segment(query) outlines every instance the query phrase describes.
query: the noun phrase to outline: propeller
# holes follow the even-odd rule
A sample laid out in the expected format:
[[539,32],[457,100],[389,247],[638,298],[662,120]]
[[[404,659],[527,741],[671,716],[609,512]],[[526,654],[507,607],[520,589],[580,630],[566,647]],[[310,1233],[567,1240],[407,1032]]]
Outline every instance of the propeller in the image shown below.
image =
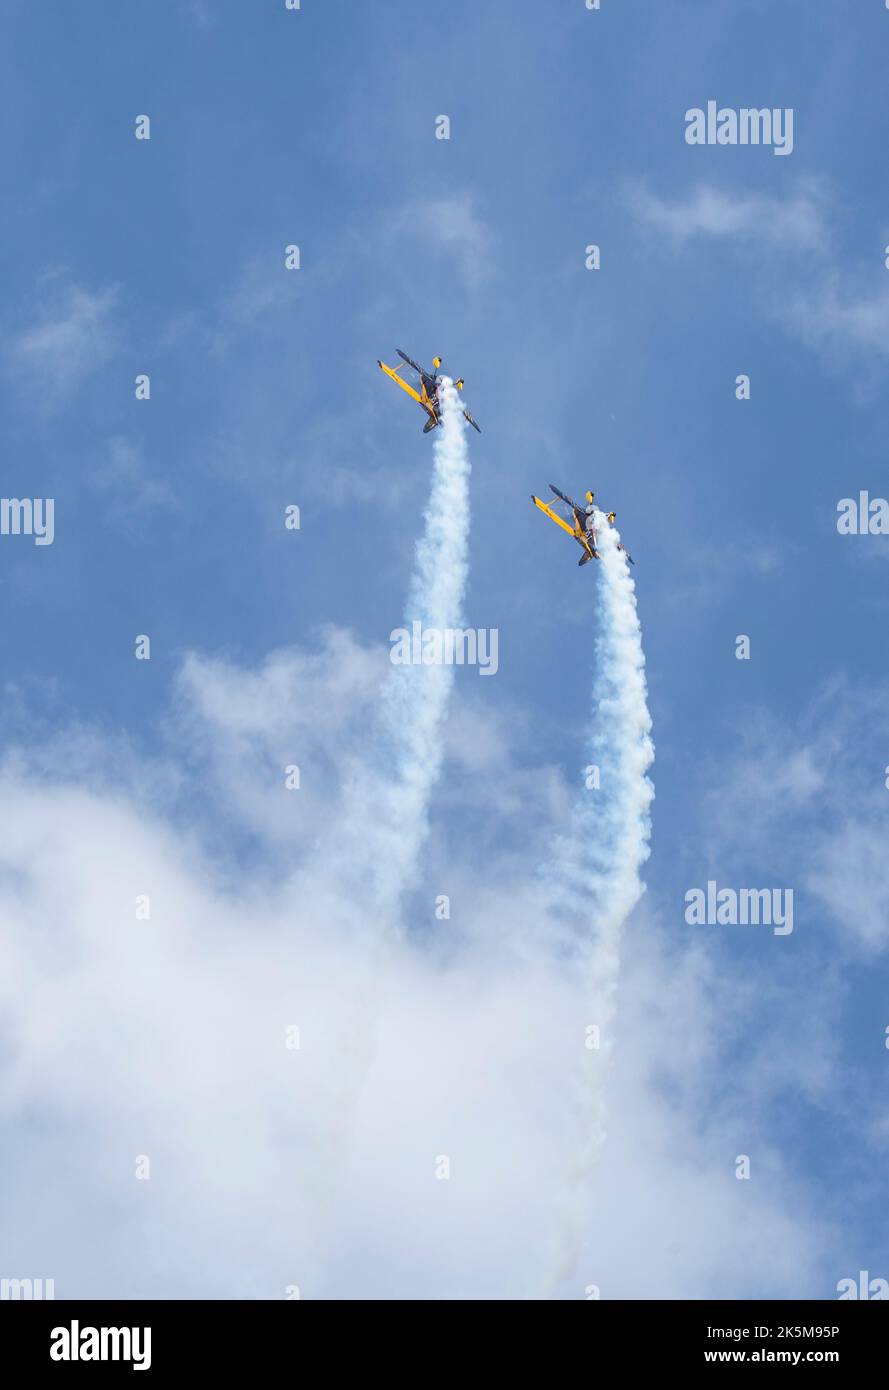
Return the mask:
[[400,349],[396,348],[396,352],[402,359],[406,363],[422,376],[424,375],[423,369],[410,357]]
[[561,500],[573,509],[577,510],[581,510],[573,500],[553,484],[549,484],[550,490]]

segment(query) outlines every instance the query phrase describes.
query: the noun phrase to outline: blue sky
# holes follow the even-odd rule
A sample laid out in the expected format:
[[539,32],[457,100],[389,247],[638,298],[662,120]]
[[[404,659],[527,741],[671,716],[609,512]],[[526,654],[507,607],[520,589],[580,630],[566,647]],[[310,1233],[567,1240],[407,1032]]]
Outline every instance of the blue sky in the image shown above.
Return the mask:
[[[591,486],[613,508],[633,556],[658,760],[648,891],[626,934],[627,1028],[612,1090],[611,1130],[671,1156],[659,1201],[686,1211],[693,1259],[674,1270],[656,1211],[625,1270],[616,1252],[628,1231],[602,1235],[619,1292],[832,1294],[838,1279],[862,1269],[889,1278],[885,1193],[887,1017],[887,538],[837,535],[837,501],[860,491],[889,496],[885,455],[889,213],[884,184],[889,11],[876,0],[846,8],[818,0],[674,0],[660,4],[457,0],[445,8],[307,0],[296,14],[276,0],[167,0],[156,6],[3,2],[0,104],[3,197],[0,398],[5,495],[55,498],[54,545],[2,537],[3,741],[22,815],[69,832],[54,787],[128,811],[134,832],[192,845],[191,870],[268,895],[268,877],[332,823],[334,789],[367,724],[377,658],[400,620],[429,484],[432,448],[418,412],[376,370],[398,347],[461,375],[483,435],[472,437],[469,624],[499,629],[499,673],[488,681],[460,671],[413,923],[444,873],[508,926],[518,865],[545,847],[585,760],[597,576],[529,503],[551,481],[577,496]],[[783,1232],[793,1256],[776,1286],[706,1244],[710,1169],[754,1148],[768,1173],[752,1229]],[[712,877],[729,886],[793,886],[797,925],[789,938],[684,923],[684,894]],[[794,150],[687,145],[684,112],[707,103],[794,109]],[[281,813],[256,774],[285,757],[310,769],[304,810]],[[92,1268],[49,1247],[73,1291],[103,1291],[125,1248],[110,1236]],[[196,1234],[181,1292],[202,1292],[210,1246]],[[13,1145],[30,1122],[12,1085],[2,1114]],[[743,1221],[732,1193],[716,1226],[729,1246]],[[152,635],[151,663],[132,658],[138,633]],[[348,1255],[324,1287],[348,1292]],[[134,139],[135,117],[151,115],[151,142]],[[139,372],[151,374],[150,402],[133,397]],[[37,1063],[23,1069],[50,1114]],[[281,524],[290,503],[302,508],[298,534]],[[283,269],[287,244],[300,245],[301,270]],[[601,270],[584,268],[587,244],[601,246]],[[737,374],[750,375],[751,400],[735,400]],[[435,140],[437,115],[451,117],[451,140]],[[740,633],[751,636],[751,660],[734,658]],[[12,884],[33,847],[5,865]],[[271,1276],[257,1254],[254,1292]],[[28,1228],[13,1247],[28,1265]],[[101,874],[101,844],[83,844]],[[262,972],[261,942],[245,962]]]

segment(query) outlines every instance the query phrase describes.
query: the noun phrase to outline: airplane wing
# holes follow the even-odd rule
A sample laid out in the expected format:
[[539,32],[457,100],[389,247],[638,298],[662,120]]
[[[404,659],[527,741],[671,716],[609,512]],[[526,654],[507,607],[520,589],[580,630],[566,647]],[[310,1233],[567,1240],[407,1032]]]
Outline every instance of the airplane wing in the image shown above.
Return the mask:
[[378,359],[378,366],[409,395],[418,403],[423,405],[423,400],[421,395],[408,383],[403,378],[399,376],[397,370],[391,368]]
[[538,508],[574,539],[579,539],[576,528],[571,525],[561,517],[551,508],[539,498],[532,494],[532,500]]
[[539,509],[543,512],[569,535],[581,544],[585,553],[579,564],[583,565],[597,556],[586,535],[581,533],[579,526],[572,526],[544,502],[532,494],[532,500]]

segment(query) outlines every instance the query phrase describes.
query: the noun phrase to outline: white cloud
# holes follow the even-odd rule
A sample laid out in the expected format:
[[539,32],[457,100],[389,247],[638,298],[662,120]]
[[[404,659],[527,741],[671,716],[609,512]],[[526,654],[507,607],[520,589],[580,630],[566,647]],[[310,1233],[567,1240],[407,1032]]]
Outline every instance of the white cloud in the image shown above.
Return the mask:
[[177,508],[179,504],[174,490],[166,479],[152,476],[147,469],[140,450],[129,441],[121,437],[114,437],[108,440],[104,459],[91,470],[89,480],[96,492],[107,497],[115,514],[125,520],[159,508]]
[[843,267],[832,262],[836,208],[822,179],[800,180],[787,195],[740,194],[710,185],[700,185],[682,197],[660,198],[639,181],[628,185],[624,200],[639,224],[664,233],[672,249],[679,252],[695,239],[723,240],[758,257],[757,284],[763,311],[792,337],[815,350],[833,367],[865,366],[889,355],[889,288],[882,259],[875,259],[873,265],[851,264]]
[[885,691],[854,688],[841,679],[828,684],[792,728],[764,715],[754,716],[739,734],[737,759],[706,802],[708,852],[712,863],[756,862],[762,875],[780,872],[784,882],[806,893],[824,909],[846,951],[854,956],[877,954],[889,947],[889,797],[883,781],[889,735]]
[[[330,627],[320,629],[316,651],[286,650],[272,653],[258,670],[244,669],[224,660],[192,654],[185,659],[176,683],[176,741],[185,748],[204,785],[213,790],[213,814],[229,817],[260,837],[266,845],[289,849],[291,861],[300,843],[310,847],[332,829],[344,783],[365,748],[375,700],[388,669],[387,652],[362,645],[349,632]],[[285,766],[296,764],[302,770],[299,795],[288,795],[283,786]]]
[[678,248],[697,237],[723,238],[794,250],[825,251],[829,238],[826,190],[818,180],[807,180],[799,183],[793,192],[783,197],[760,193],[738,194],[707,185],[699,185],[684,196],[672,199],[659,197],[640,182],[628,183],[625,195],[627,205],[638,220],[665,233]]
[[475,201],[471,195],[463,193],[437,198],[411,205],[402,212],[400,223],[402,229],[409,228],[426,243],[431,243],[442,251],[453,257],[468,287],[473,290],[492,273],[491,252],[492,237],[489,229],[476,210]]
[[[273,333],[290,333],[290,324],[283,312],[291,309],[305,291],[308,283],[301,271],[286,268],[283,242],[280,247],[250,255],[233,274],[230,283],[224,287],[211,305],[203,310],[191,309],[177,313],[168,319],[160,333],[160,344],[166,348],[173,347],[224,359],[246,334],[253,336],[261,329]],[[333,274],[325,263],[313,272],[312,285],[315,292]]]
[[207,29],[211,24],[210,12],[206,0],[184,0],[184,10],[198,28]]
[[[875,805],[876,797],[871,799],[871,817],[847,813],[831,831],[820,837],[808,871],[808,885],[822,902],[836,923],[869,954],[875,954],[889,948],[889,817],[884,807]],[[889,797],[889,793],[882,791],[882,798]]]
[[717,545],[700,542],[689,555],[677,555],[674,562],[675,568],[673,583],[659,598],[668,609],[686,612],[693,607],[711,604],[743,577],[751,576],[755,579],[764,579],[780,573],[788,556],[794,549],[793,543],[783,539],[779,545],[762,531],[751,528],[739,541],[724,541]]
[[[360,756],[365,712],[378,683],[381,655],[330,629],[315,653],[279,653],[256,673],[193,657],[181,673],[171,753],[189,761],[194,793],[175,813],[164,809],[165,779],[131,769],[140,796],[109,783],[108,740],[96,739],[92,770],[84,742],[75,778],[34,776],[23,761],[8,764],[0,789],[0,931],[5,967],[0,980],[0,1114],[9,1134],[0,1189],[6,1262],[56,1278],[57,1296],[279,1296],[295,1282],[307,1297],[534,1297],[541,1291],[563,1221],[581,1222],[581,1259],[557,1293],[578,1298],[594,1282],[606,1297],[823,1294],[819,1271],[826,1235],[758,1128],[745,1098],[742,1120],[765,1182],[735,1182],[730,1096],[712,1122],[719,1041],[749,1023],[748,1003],[699,951],[663,955],[654,919],[640,920],[622,989],[605,1153],[578,1212],[564,1176],[582,1141],[577,1100],[586,1064],[585,1029],[600,1004],[539,936],[528,863],[520,877],[486,857],[476,870],[447,868],[439,891],[453,891],[453,916],[381,951],[360,930],[364,887],[335,851],[341,780],[312,753],[337,747],[344,761]],[[310,813],[289,809],[276,772],[295,744],[308,748],[315,783]],[[293,863],[320,850],[332,882],[324,900],[302,898],[277,821],[290,828]],[[276,871],[254,855],[233,853],[231,821],[241,816],[258,835],[274,839]],[[464,722],[452,797],[472,773]],[[151,920],[135,919],[138,894],[150,894]],[[150,1182],[133,1177],[140,1153],[151,1159]],[[300,1049],[285,1048],[285,1028],[301,1028]],[[436,1180],[436,1161],[450,1159],[450,1180]],[[495,764],[510,740],[499,728]],[[765,1058],[771,1077],[784,1064]]]
[[83,380],[107,361],[116,341],[114,314],[118,301],[117,287],[109,287],[93,292],[76,285],[62,285],[55,276],[42,287],[42,300],[33,323],[12,338],[6,352],[6,366],[53,400],[71,394]]
[[883,262],[879,260],[871,273],[829,271],[812,284],[791,291],[779,307],[780,319],[786,330],[834,361],[841,361],[850,353],[863,357],[889,357],[889,287]]
[[282,247],[281,255],[273,259],[253,257],[246,263],[234,288],[221,303],[220,314],[223,323],[240,329],[250,326],[258,319],[276,310],[291,306],[297,297],[300,283],[300,272],[285,267]]

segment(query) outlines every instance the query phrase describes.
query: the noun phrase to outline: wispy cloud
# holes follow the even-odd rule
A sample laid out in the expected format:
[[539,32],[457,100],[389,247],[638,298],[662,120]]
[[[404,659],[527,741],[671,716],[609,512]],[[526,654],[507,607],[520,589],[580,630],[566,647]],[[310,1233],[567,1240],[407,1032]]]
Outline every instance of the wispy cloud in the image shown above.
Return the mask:
[[883,261],[875,257],[870,267],[857,260],[838,266],[835,255],[837,209],[823,179],[800,180],[787,195],[738,193],[704,183],[675,198],[658,196],[639,181],[627,185],[624,196],[626,206],[641,225],[663,232],[672,251],[679,253],[695,240],[720,240],[734,246],[739,253],[756,254],[756,282],[763,311],[789,335],[818,352],[831,368],[866,367],[876,358],[889,358],[889,285]]
[[207,29],[211,22],[210,11],[206,0],[179,0],[184,13],[200,29]]
[[254,256],[244,265],[239,279],[220,304],[220,317],[224,322],[236,327],[246,327],[271,312],[291,306],[298,296],[301,273],[285,269],[282,251],[280,256],[263,259]]
[[666,234],[677,248],[698,237],[724,238],[773,247],[822,251],[828,238],[827,189],[820,180],[800,181],[792,193],[782,197],[759,193],[739,194],[702,183],[681,197],[665,198],[651,192],[643,182],[633,181],[626,185],[624,196],[626,205],[637,219]]
[[151,474],[138,447],[123,437],[114,437],[108,441],[104,458],[94,466],[89,475],[89,483],[97,493],[106,497],[115,513],[124,520],[161,508],[176,508],[179,504],[175,491],[167,480]]
[[82,381],[106,362],[111,355],[117,336],[114,316],[120,293],[115,285],[91,292],[78,284],[62,284],[54,276],[41,287],[39,304],[32,323],[11,337],[5,355],[6,367],[53,400],[70,395]]
[[[286,311],[291,310],[305,289],[307,282],[302,272],[286,268],[283,245],[263,253],[253,253],[233,272],[229,283],[221,289],[210,304],[200,309],[190,308],[175,313],[167,321],[160,333],[160,345],[224,358],[247,336],[253,341],[259,329],[277,331],[287,327]],[[325,270],[316,270],[311,280],[316,289],[325,275]]]
[[492,237],[490,230],[477,211],[474,198],[467,192],[412,204],[403,210],[400,221],[403,226],[412,227],[422,238],[453,258],[468,288],[475,288],[492,273],[491,251]]
[[840,362],[850,354],[860,357],[889,357],[889,274],[879,261],[871,272],[858,270],[844,273],[834,269],[824,272],[815,282],[790,292],[779,307],[779,317],[786,330],[833,361]]
[[751,528],[740,540],[715,543],[701,542],[695,545],[693,554],[677,556],[673,584],[658,598],[668,609],[687,611],[710,605],[720,599],[741,581],[768,579],[780,573],[789,555],[793,555],[796,546],[786,539],[779,542]]
[[706,800],[708,851],[712,864],[756,863],[761,873],[778,873],[820,905],[848,952],[872,956],[889,948],[889,793],[886,789],[884,767],[889,761],[889,726],[885,690],[855,688],[842,678],[831,681],[791,728],[761,710],[738,732],[738,757]]

